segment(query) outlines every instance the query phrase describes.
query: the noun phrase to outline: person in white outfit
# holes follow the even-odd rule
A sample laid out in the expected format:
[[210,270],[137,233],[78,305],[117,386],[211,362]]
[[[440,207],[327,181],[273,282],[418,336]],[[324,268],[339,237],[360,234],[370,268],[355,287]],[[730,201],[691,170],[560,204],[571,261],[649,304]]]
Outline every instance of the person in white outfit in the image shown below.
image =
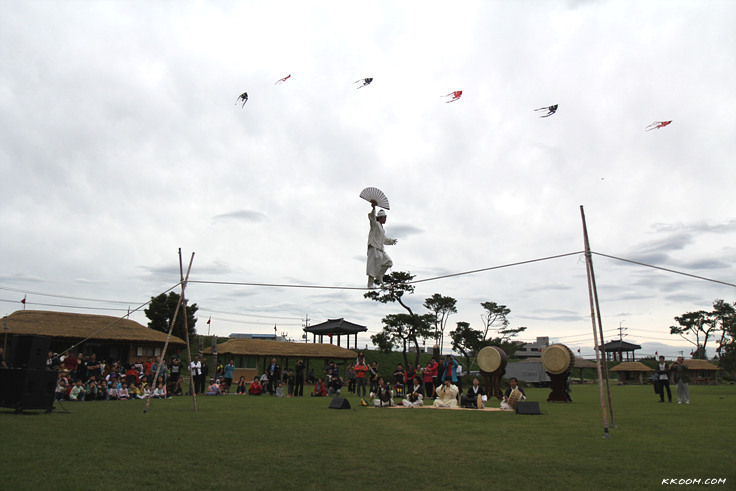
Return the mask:
[[366,275],[368,275],[368,288],[373,288],[376,282],[380,282],[387,271],[393,264],[391,259],[384,249],[384,245],[395,245],[397,240],[386,236],[383,227],[387,218],[386,212],[383,210],[376,211],[376,202],[371,200],[372,210],[368,215],[370,226],[368,238]]

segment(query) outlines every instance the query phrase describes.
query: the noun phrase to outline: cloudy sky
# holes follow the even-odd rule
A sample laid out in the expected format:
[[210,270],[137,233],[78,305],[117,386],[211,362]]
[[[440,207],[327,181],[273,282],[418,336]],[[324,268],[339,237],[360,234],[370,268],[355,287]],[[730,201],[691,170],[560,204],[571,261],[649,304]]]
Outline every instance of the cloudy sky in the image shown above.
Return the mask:
[[[187,296],[200,307],[198,330],[220,334],[285,332],[298,340],[307,315],[311,324],[340,316],[379,332],[383,316],[401,309],[363,299],[368,204],[357,196],[365,186],[380,187],[392,203],[385,232],[400,241],[389,250],[397,270],[412,272],[417,280],[582,251],[581,204],[584,208],[593,251],[732,283],[736,283],[736,137],[736,5],[733,1],[365,2],[60,2],[55,1],[1,1],[0,34],[0,315],[21,309],[20,299],[27,295],[27,308],[122,315],[178,282],[178,247],[186,263],[195,251],[191,280],[347,288],[319,289],[191,283]],[[424,299],[437,292],[458,299],[458,312],[449,322],[466,321],[479,328],[484,300],[508,305],[512,327],[526,326],[525,341],[543,335],[593,354],[584,257],[574,254],[562,258],[419,283],[410,304],[419,312]],[[668,332],[675,315],[710,307],[715,299],[736,300],[735,287],[593,256],[606,336],[618,336],[618,327],[628,327],[626,340],[673,354],[688,345]],[[532,109],[559,103],[557,114],[545,119]],[[672,119],[669,127],[645,132],[647,124]],[[462,99],[448,104],[443,95],[462,89]],[[358,90],[355,80],[373,76],[373,84]],[[250,98],[243,108],[235,101],[246,90]],[[131,317],[145,325],[142,310]]]

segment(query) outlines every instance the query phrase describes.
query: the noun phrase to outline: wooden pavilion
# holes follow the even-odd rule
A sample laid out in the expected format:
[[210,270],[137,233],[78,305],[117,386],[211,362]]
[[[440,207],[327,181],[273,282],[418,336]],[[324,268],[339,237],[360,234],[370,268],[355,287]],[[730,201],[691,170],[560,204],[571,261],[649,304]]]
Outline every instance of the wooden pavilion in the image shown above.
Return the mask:
[[317,336],[319,336],[319,343],[323,343],[326,335],[330,344],[333,344],[333,339],[337,337],[337,346],[341,346],[341,338],[343,335],[347,337],[347,348],[350,349],[350,335],[354,336],[353,349],[357,348],[357,333],[367,331],[367,327],[355,324],[340,318],[338,319],[329,319],[325,322],[304,328],[304,332],[313,334],[313,342],[316,342]]
[[605,354],[605,361],[624,361],[624,353],[627,361],[635,362],[635,350],[641,349],[641,346],[621,340],[613,340],[615,341],[610,341],[602,346],[602,350]]
[[597,366],[596,361],[586,360],[581,357],[574,357],[574,368],[578,369],[579,373],[580,383],[584,383],[583,372],[584,369],[589,368],[593,369],[594,377],[594,381],[597,381]]

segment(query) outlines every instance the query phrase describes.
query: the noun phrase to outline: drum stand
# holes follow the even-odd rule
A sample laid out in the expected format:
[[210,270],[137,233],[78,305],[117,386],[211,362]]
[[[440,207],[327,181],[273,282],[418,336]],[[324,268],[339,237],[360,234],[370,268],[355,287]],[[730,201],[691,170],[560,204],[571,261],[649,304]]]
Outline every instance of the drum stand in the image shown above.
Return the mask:
[[491,397],[495,397],[500,400],[503,400],[503,396],[502,385],[501,380],[504,373],[505,375],[505,368],[503,369],[497,370],[494,372],[486,372],[480,369],[480,372],[483,376],[485,381],[487,397],[490,399]]
[[546,372],[550,379],[551,385],[551,392],[546,402],[572,402],[572,400],[567,389],[567,379],[569,378],[570,372],[565,372],[561,374],[553,374],[549,372]]

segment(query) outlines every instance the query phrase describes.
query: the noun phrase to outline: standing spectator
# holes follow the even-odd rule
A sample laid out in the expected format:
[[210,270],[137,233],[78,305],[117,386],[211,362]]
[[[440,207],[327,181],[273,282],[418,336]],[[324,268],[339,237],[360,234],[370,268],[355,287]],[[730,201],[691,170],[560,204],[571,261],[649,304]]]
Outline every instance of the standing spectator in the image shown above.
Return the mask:
[[280,378],[280,368],[276,361],[276,358],[272,358],[267,370],[267,375],[268,383],[267,390],[272,396],[275,392],[275,385]]
[[445,371],[445,364],[444,359],[440,358],[437,364],[436,375],[434,381],[435,396],[437,397],[437,390],[442,383],[442,376]]
[[378,390],[379,366],[377,362],[373,361],[369,369],[370,375],[370,392],[375,394]]
[[73,379],[76,375],[76,370],[78,365],[79,357],[75,354],[68,354],[65,358],[63,364],[64,368],[68,371],[69,376]]
[[423,380],[425,388],[425,397],[434,397],[435,393],[435,383],[437,376],[437,363],[433,357],[427,365],[424,370]]
[[294,395],[299,397],[303,397],[304,381],[304,372],[305,368],[303,360],[299,360],[296,365],[295,372],[295,380]]
[[170,374],[169,381],[173,383],[178,382],[180,378],[181,374],[181,366],[179,358],[173,358],[171,361]]
[[664,356],[659,356],[659,362],[657,366],[656,373],[658,377],[658,393],[660,396],[660,402],[664,403],[664,390],[666,389],[668,400],[671,404],[672,398],[669,382],[669,374],[670,368],[666,362]]
[[452,385],[456,385],[457,379],[457,368],[458,364],[453,355],[446,355],[446,362],[443,370],[441,373],[441,379],[443,382],[447,380],[451,381]]
[[224,379],[228,395],[233,381],[234,373],[234,360],[230,359],[228,363],[224,368],[223,372],[224,376]]
[[151,369],[153,365],[154,361],[153,362],[153,357],[149,357],[148,361],[146,361],[143,365],[144,372],[144,376],[149,384],[153,386],[154,381],[152,380]]
[[354,369],[356,380],[356,385],[355,394],[363,398],[366,396],[366,383],[367,373],[369,372],[369,368],[366,363],[364,358],[361,353],[359,356]]
[[202,364],[200,360],[198,355],[194,355],[194,360],[190,364],[190,379],[191,377],[190,386],[190,392],[195,394],[199,392],[198,389],[202,372]]
[[86,371],[86,375],[84,379],[85,382],[89,380],[93,376],[96,380],[100,375],[100,363],[96,360],[96,356],[94,353],[90,355]]
[[287,379],[288,389],[287,396],[292,398],[295,394],[295,377],[293,369],[289,369]]
[[462,380],[463,370],[462,366],[458,363],[456,369],[456,374],[457,386],[460,394],[462,394]]
[[79,353],[78,358],[75,380],[84,380],[86,375],[87,367],[87,363],[90,357],[86,356],[82,357],[82,353]]
[[683,400],[687,404],[689,404],[689,383],[690,379],[689,374],[689,370],[685,364],[682,356],[677,358],[676,362],[672,364],[670,370],[674,372],[674,378],[677,388],[677,392],[678,404],[682,404]]
[[355,394],[356,388],[356,382],[357,376],[355,368],[355,364],[350,364],[347,370],[348,382],[348,390],[350,394]]
[[207,358],[203,356],[201,363],[201,371],[200,384],[198,388],[198,393],[205,393],[205,386],[207,378],[209,374],[209,367],[207,363]]

